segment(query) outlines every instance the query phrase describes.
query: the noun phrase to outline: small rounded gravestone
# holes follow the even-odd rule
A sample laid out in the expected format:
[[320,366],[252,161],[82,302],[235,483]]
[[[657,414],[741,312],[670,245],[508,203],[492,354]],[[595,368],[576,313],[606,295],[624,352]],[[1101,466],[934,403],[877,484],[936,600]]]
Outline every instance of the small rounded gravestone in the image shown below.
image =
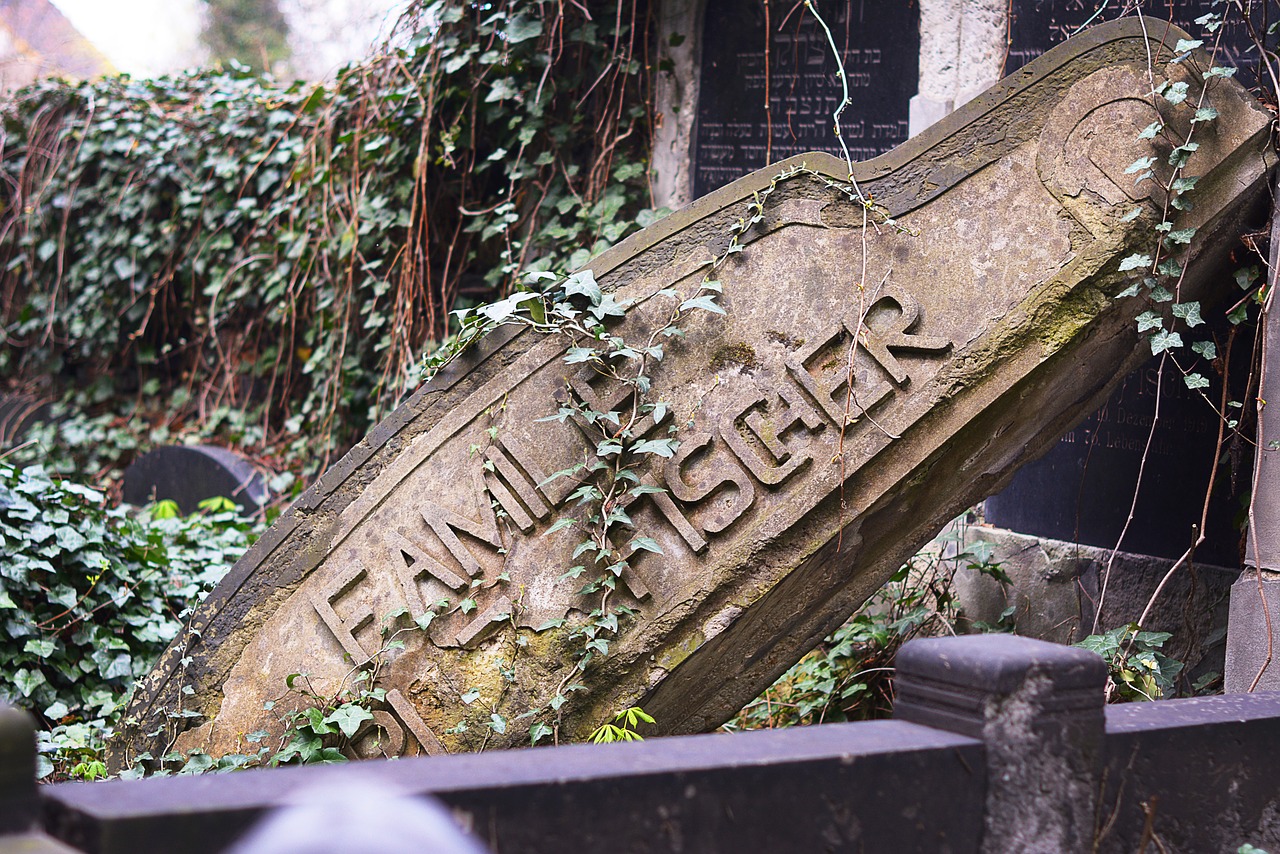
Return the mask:
[[161,446],[142,456],[126,469],[123,478],[123,499],[127,504],[142,505],[161,500],[173,500],[184,514],[195,513],[200,502],[209,498],[224,497],[236,502],[247,514],[260,510],[268,498],[268,490],[260,473],[242,457],[228,450],[211,446]]
[[0,392],[0,448],[10,447],[17,444],[35,422],[49,420],[51,413],[48,403],[32,396],[19,393]]

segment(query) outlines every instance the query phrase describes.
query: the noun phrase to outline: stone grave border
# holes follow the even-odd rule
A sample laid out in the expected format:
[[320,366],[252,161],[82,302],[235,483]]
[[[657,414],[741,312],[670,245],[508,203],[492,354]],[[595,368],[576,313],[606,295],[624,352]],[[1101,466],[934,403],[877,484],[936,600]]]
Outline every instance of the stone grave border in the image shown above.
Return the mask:
[[[1280,843],[1280,786],[1270,757],[1280,753],[1280,693],[1263,693],[1103,706],[1105,663],[1093,652],[1007,635],[914,640],[899,653],[896,719],[727,735],[683,736],[604,746],[580,745],[315,767],[264,769],[229,774],[35,786],[34,723],[14,709],[0,709],[0,854],[23,851],[106,854],[223,851],[265,815],[290,816],[288,804],[320,797],[352,797],[372,786],[419,805],[424,797],[441,801],[473,836],[436,839],[430,850],[447,854],[474,852],[475,837],[495,851],[594,852],[888,850],[923,851],[1134,851],[1156,839],[1170,851],[1228,851],[1246,842],[1271,849]],[[361,826],[371,850],[397,851],[386,814]],[[310,828],[319,838],[352,829],[334,816]],[[249,844],[236,854],[267,851]]]

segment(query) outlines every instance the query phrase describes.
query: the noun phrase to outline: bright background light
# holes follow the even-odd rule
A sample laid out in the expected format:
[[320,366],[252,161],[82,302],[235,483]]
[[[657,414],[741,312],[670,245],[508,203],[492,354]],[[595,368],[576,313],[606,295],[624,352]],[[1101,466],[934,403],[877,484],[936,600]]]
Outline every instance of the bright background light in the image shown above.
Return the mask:
[[[203,3],[198,0],[52,0],[53,4],[122,71],[141,76],[169,73],[203,63],[206,54],[198,39]],[[410,0],[282,0],[281,7],[289,23],[293,41],[295,74],[313,79],[327,76],[343,64],[361,58],[388,30]]]

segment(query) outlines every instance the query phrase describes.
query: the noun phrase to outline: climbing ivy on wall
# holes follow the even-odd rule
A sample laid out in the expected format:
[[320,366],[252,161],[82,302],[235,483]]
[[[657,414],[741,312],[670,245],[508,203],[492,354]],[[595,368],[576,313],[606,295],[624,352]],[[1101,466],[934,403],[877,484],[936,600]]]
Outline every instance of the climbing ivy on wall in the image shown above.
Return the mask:
[[51,398],[79,388],[83,406],[140,405],[173,426],[216,432],[227,411],[249,414],[222,438],[324,462],[356,441],[416,383],[421,357],[447,336],[453,307],[507,292],[523,269],[571,268],[654,219],[647,180],[650,13],[646,0],[599,0],[567,4],[522,0],[477,4],[453,0],[419,1],[401,21],[386,52],[340,73],[334,84],[280,83],[236,67],[150,80],[116,77],[86,83],[42,82],[20,94],[4,111],[0,153],[0,371],[13,386]]

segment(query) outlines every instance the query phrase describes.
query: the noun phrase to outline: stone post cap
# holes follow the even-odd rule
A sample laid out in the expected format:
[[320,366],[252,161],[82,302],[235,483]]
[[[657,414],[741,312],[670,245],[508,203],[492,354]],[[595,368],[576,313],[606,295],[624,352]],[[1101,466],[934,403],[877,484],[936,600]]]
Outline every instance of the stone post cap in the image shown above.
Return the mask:
[[0,703],[0,834],[22,833],[33,829],[37,816],[37,800],[35,776],[35,723],[28,714],[12,706]]
[[1034,692],[1039,712],[1050,715],[1092,713],[1101,714],[1105,701],[1103,690],[1108,670],[1102,658],[1092,651],[1011,635],[996,634],[912,640],[897,653],[897,697],[894,714],[897,718],[975,737],[982,736],[983,725],[1002,699],[1022,690],[1032,678],[1039,682]]

